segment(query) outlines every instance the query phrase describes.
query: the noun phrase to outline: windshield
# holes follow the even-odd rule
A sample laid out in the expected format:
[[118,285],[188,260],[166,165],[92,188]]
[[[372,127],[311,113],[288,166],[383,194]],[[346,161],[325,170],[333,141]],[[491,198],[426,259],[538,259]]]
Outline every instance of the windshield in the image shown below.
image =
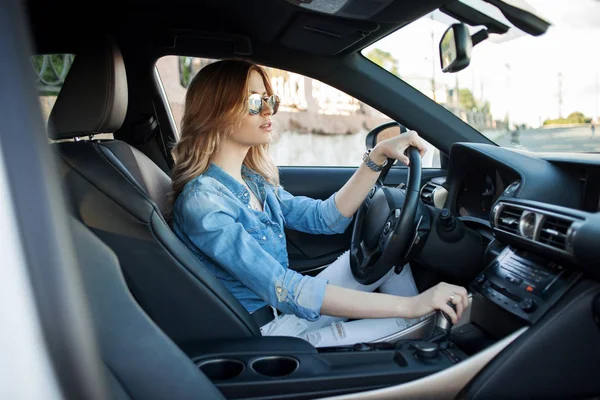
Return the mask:
[[[546,33],[537,37],[524,33],[509,23],[495,7],[481,1],[462,1],[510,27],[505,35],[490,34],[489,38],[478,44],[472,50],[470,66],[457,73],[441,73],[438,44],[446,29],[457,21],[438,10],[404,27],[363,50],[363,55],[386,69],[448,109],[498,145],[542,152],[600,152],[600,132],[597,133],[600,65],[600,48],[598,44],[600,37],[600,2],[596,0],[529,0],[509,3],[534,13],[551,24]],[[484,27],[469,27],[469,32],[473,34]]]

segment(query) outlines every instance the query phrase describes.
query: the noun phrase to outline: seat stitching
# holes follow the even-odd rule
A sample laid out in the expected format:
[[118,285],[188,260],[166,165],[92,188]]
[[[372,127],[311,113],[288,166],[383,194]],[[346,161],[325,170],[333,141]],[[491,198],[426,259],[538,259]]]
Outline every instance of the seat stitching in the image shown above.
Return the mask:
[[[147,200],[151,202],[152,207],[154,208],[156,207],[153,200],[146,195],[143,190],[138,187],[137,182],[133,182],[121,171],[105,156],[99,148],[99,146],[97,143],[93,143],[94,148],[96,151],[106,163],[116,171],[139,193]],[[118,160],[118,158],[111,150],[107,148],[108,152],[109,150]]]

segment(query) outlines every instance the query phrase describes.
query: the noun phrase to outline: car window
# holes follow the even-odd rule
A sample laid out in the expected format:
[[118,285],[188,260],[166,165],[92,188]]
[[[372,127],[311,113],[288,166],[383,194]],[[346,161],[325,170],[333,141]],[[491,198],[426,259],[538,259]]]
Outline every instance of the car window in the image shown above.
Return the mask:
[[[52,109],[54,105],[75,58],[75,54],[68,54],[46,54],[36,55],[31,57],[32,67],[36,74],[36,85],[38,92],[38,97],[42,113],[43,119],[47,127],[48,120]],[[113,136],[111,132],[102,134],[94,135],[95,139],[111,139]]]
[[61,89],[67,75],[73,62],[74,58],[74,54],[45,54],[32,56],[32,65],[36,75],[36,84],[44,121],[47,122],[51,111],[54,105],[57,96]]
[[[600,53],[591,44],[600,34],[596,1],[589,0],[573,2],[555,0],[521,0],[518,5],[551,23],[548,31],[539,36],[530,36],[511,24],[494,6],[480,0],[460,0],[466,4],[510,27],[506,34],[490,34],[488,39],[473,47],[469,66],[457,73],[443,73],[440,66],[439,42],[450,25],[460,22],[439,10],[430,13],[366,47],[362,54],[450,111],[489,139],[501,146],[518,148],[536,152],[600,152],[600,143],[597,139],[596,126],[599,122],[600,76]],[[471,35],[481,30],[481,26],[467,26]]]
[[[369,130],[391,119],[378,111],[341,91],[314,79],[298,74],[278,69],[266,67],[274,90],[282,101],[278,112],[273,118],[276,133],[270,151],[278,166],[357,166],[362,162],[362,154],[365,149],[365,137]],[[198,70],[216,60],[201,58],[167,56],[161,58],[156,64],[169,102],[176,126],[180,126],[186,89],[191,79]],[[432,145],[428,144],[429,149],[423,160],[423,167],[440,167],[439,152]]]

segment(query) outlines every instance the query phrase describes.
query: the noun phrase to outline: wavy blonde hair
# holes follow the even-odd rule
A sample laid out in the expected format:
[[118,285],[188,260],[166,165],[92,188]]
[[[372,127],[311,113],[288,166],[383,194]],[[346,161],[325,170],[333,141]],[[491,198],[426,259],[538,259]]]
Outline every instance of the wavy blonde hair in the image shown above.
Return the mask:
[[[251,72],[256,71],[261,75],[268,95],[273,95],[273,90],[267,73],[261,66],[240,60],[222,60],[210,64],[201,69],[192,80],[187,90],[181,126],[181,137],[171,151],[175,163],[172,170],[172,190],[167,197],[171,210],[175,201],[187,183],[206,171],[214,155],[224,139],[239,127],[244,116],[248,115],[247,101],[249,94],[248,83]],[[252,146],[244,160],[243,164],[260,174],[273,186],[279,185],[279,175],[278,168],[268,154],[269,144]]]

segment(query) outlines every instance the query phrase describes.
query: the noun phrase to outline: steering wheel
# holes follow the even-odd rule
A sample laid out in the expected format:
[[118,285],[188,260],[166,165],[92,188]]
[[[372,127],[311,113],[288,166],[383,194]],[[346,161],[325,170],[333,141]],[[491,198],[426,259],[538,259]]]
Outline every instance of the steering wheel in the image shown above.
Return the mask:
[[[381,174],[375,185],[357,212],[352,234],[352,238],[350,250],[350,262],[352,274],[357,282],[364,285],[368,285],[374,283],[380,279],[395,265],[404,265],[406,253],[413,241],[418,225],[416,218],[419,202],[421,175],[421,159],[418,149],[412,146],[407,149],[406,154],[410,160],[405,190],[383,186],[383,182],[388,171],[396,160],[388,159],[388,164]],[[371,131],[367,137],[374,137],[383,130],[400,125],[394,122],[384,124]],[[401,133],[406,131],[405,127],[400,126]]]

